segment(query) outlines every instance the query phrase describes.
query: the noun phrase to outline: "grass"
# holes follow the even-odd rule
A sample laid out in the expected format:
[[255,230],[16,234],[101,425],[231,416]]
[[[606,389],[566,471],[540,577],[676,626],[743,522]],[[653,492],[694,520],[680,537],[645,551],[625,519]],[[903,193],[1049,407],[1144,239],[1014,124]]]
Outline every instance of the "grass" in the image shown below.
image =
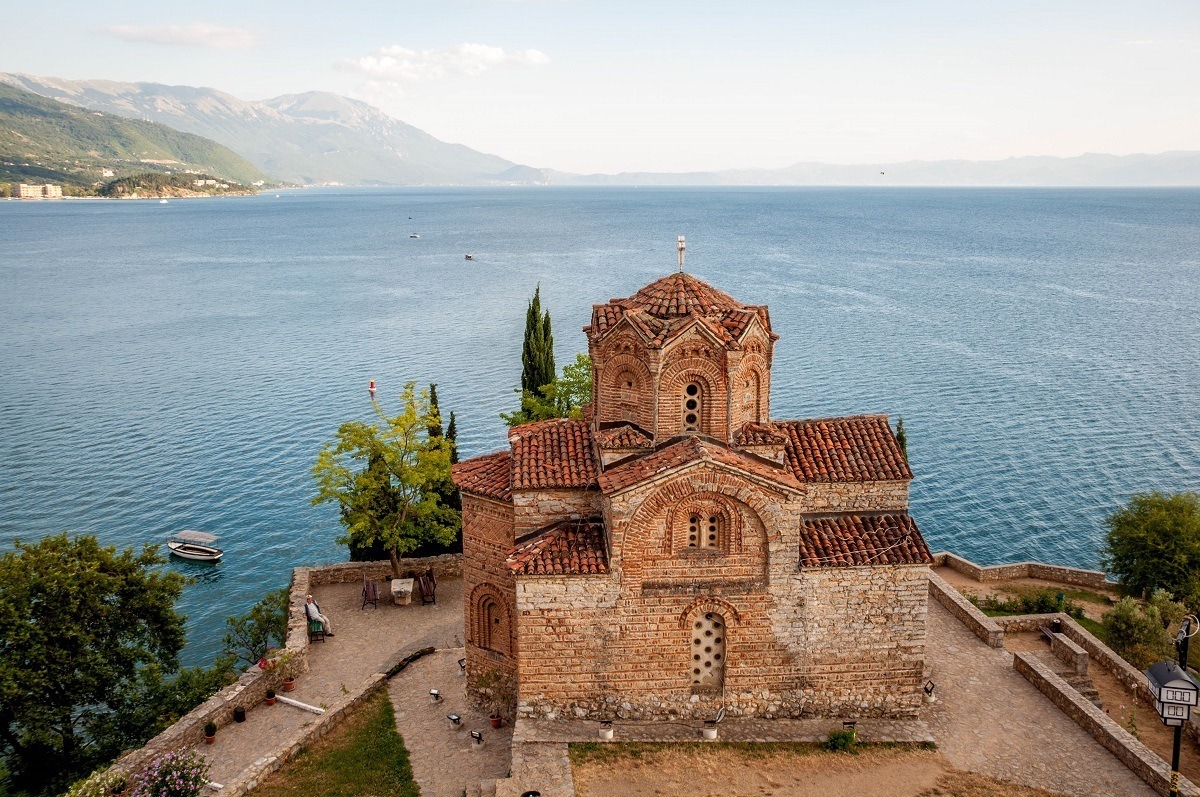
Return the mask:
[[386,691],[381,690],[333,732],[286,764],[254,792],[255,797],[281,797],[301,794],[307,797],[372,797],[376,795],[393,795],[397,797],[418,797],[418,788],[413,778],[407,750],[395,726],[393,710]]
[[[629,743],[573,743],[569,745],[569,756],[573,765],[596,763],[608,764],[621,761],[637,761],[652,760],[659,756],[691,752],[727,751],[734,752],[747,759],[759,759],[784,754],[805,756],[831,753],[823,744],[799,742],[706,742],[697,740],[693,742]],[[903,750],[935,750],[937,745],[929,744],[882,743],[865,745],[858,743],[855,747]]]

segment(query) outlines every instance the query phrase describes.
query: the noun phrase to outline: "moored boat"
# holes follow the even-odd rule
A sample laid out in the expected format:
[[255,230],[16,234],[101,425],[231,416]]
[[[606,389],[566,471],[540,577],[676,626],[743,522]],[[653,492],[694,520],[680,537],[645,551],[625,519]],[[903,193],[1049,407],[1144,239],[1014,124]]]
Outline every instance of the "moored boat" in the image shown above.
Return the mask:
[[220,561],[223,555],[223,550],[213,545],[219,538],[215,535],[193,530],[186,530],[177,533],[168,539],[167,546],[171,554],[180,558],[196,561],[211,562],[215,563]]

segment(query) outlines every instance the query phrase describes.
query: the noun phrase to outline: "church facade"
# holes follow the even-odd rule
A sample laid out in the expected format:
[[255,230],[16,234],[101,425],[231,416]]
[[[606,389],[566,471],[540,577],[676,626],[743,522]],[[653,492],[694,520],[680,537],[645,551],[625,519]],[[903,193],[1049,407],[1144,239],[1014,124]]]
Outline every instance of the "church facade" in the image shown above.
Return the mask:
[[885,415],[799,420],[770,419],[771,369],[776,336],[766,306],[746,305],[681,270],[628,296],[595,306],[585,331],[594,368],[593,399],[583,419],[558,419],[513,427],[508,449],[460,462],[453,473],[463,496],[464,599],[468,676],[497,668],[515,677],[522,716],[607,719],[712,718],[722,709],[730,716],[793,717],[900,717],[915,714],[922,697],[929,551],[908,510],[909,466]]

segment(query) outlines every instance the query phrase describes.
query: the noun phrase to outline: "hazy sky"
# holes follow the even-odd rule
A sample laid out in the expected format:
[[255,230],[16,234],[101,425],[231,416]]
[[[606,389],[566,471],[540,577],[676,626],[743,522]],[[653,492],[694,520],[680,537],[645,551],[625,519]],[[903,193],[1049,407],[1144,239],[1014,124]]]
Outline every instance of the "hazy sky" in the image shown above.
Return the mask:
[[526,164],[575,171],[671,171],[785,165],[800,161],[850,163],[949,158],[987,159],[1030,154],[1132,153],[1200,148],[1200,2],[912,0],[905,2],[669,2],[609,0],[443,0],[367,2],[76,2],[6,4],[0,43],[0,72],[212,86],[248,100],[317,89],[362,98],[444,140],[459,142]]

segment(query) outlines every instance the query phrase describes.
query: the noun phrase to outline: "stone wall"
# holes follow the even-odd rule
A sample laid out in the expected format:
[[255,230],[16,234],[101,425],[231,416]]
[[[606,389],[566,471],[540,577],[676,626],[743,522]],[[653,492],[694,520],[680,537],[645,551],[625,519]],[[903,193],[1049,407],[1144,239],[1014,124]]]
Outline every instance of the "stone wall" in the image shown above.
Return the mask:
[[[497,668],[509,673],[515,673],[514,653],[516,648],[515,627],[516,610],[514,577],[505,564],[507,552],[515,545],[515,514],[513,505],[463,493],[463,555],[461,568],[464,582],[464,623],[468,676],[473,678],[488,669]],[[481,644],[479,623],[482,604],[486,599],[502,610],[497,616],[501,621],[499,629],[494,629],[491,648]]]
[[[373,582],[392,579],[392,569],[390,559],[370,562],[349,562],[309,569],[311,586],[319,586],[329,584],[361,582],[364,577]],[[437,579],[462,577],[462,554],[445,554],[438,556],[400,559],[400,572],[405,573],[421,574],[431,567]]]
[[586,518],[600,514],[601,495],[598,490],[572,489],[547,489],[543,490],[514,491],[513,496],[514,524],[515,537],[519,537],[538,530],[558,521],[574,518]]
[[1097,588],[1113,587],[1112,583],[1107,580],[1107,576],[1104,572],[1033,562],[1026,562],[987,566],[981,566],[949,552],[940,552],[934,555],[935,566],[945,566],[957,571],[973,579],[984,583],[1021,578],[1034,578]]
[[807,495],[804,501],[805,511],[809,513],[833,513],[891,511],[907,511],[909,502],[908,495],[908,481],[876,481],[869,482],[809,483],[805,485]]
[[974,634],[994,649],[1003,647],[1004,631],[994,619],[987,616],[977,607],[935,573],[930,572],[928,585],[929,593],[961,622]]
[[[1019,652],[1014,655],[1013,667],[1025,678],[1158,793],[1168,795],[1170,791],[1170,768],[1168,764],[1077,691],[1033,655]],[[1200,797],[1200,790],[1185,778],[1181,778],[1179,793],[1185,797]]]

